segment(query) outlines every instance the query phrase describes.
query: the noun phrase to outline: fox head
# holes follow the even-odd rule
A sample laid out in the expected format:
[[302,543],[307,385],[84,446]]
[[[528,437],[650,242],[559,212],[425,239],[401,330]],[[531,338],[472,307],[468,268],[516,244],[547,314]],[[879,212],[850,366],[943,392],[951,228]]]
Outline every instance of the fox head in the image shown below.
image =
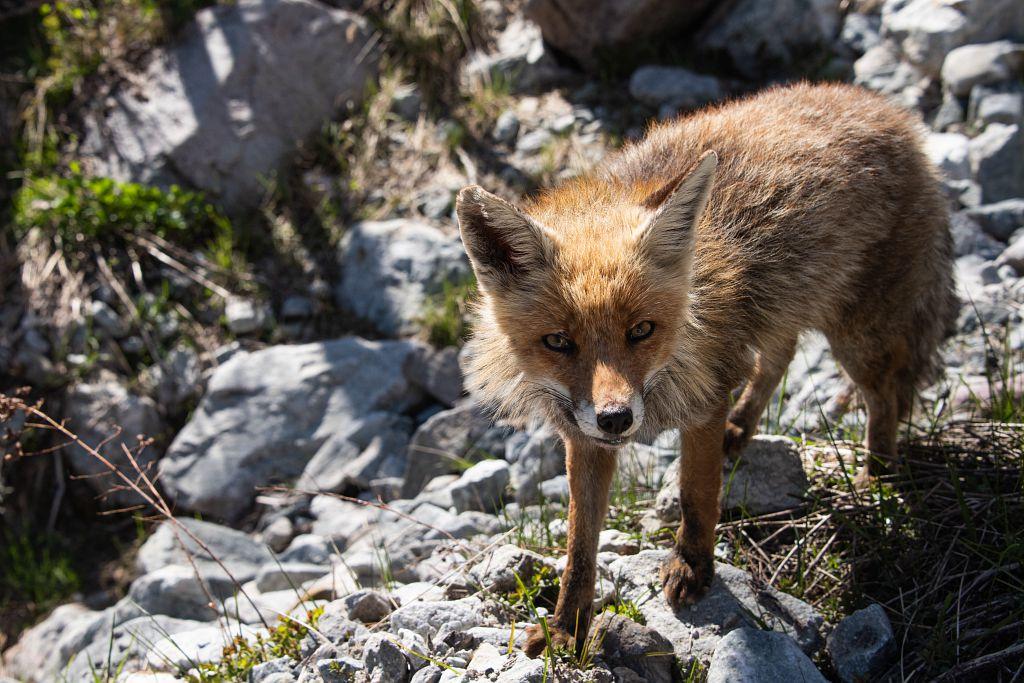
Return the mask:
[[654,391],[680,369],[680,335],[684,334],[695,231],[707,201],[717,165],[717,155],[707,151],[693,168],[660,187],[636,187],[614,182],[579,181],[550,192],[523,210],[476,186],[464,188],[458,196],[457,211],[463,242],[477,277],[481,296],[470,349],[470,383],[512,417],[541,413],[565,432],[590,439],[603,446],[615,447],[636,436],[651,418]]

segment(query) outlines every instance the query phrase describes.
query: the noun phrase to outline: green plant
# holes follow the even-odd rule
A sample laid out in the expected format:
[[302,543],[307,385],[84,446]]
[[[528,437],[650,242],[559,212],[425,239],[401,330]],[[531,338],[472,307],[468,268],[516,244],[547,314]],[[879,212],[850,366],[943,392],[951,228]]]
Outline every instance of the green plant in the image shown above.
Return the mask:
[[201,194],[173,186],[166,190],[129,182],[119,182],[105,177],[87,177],[77,163],[72,163],[66,175],[53,175],[28,179],[15,196],[14,221],[17,235],[21,236],[33,227],[38,227],[55,236],[67,248],[75,247],[85,240],[119,241],[132,234],[147,233],[193,245],[224,232],[230,232],[230,223]]
[[32,603],[36,612],[42,612],[59,603],[79,588],[79,580],[67,551],[55,536],[22,528],[17,530],[5,529],[0,534],[0,574],[3,578],[0,582],[0,603],[16,598],[22,600],[26,599]]
[[608,613],[618,614],[640,624],[646,624],[646,619],[636,603],[631,600],[617,600],[606,606],[604,611]]
[[282,657],[290,657],[298,661],[301,657],[301,644],[311,629],[315,629],[323,610],[322,606],[307,611],[305,624],[294,619],[284,619],[277,625],[271,629],[269,635],[257,634],[252,640],[238,635],[224,649],[222,658],[219,662],[199,664],[192,672],[182,672],[183,677],[191,683],[225,683],[248,680],[252,669],[258,664]]
[[469,330],[466,318],[468,301],[476,293],[476,281],[471,277],[465,280],[453,282],[446,280],[440,293],[427,302],[421,322],[429,342],[439,347],[460,345]]

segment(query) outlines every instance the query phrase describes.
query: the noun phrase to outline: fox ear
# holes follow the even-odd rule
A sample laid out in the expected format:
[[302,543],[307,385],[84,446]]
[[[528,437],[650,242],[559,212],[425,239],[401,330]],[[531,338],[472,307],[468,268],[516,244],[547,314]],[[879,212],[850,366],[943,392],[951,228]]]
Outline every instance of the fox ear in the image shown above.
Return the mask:
[[681,174],[645,199],[641,205],[656,211],[642,227],[637,240],[641,250],[656,263],[667,266],[672,266],[689,257],[693,244],[695,228],[701,217],[709,195],[718,161],[717,154],[711,150],[703,154],[693,169]]
[[456,211],[465,248],[480,282],[486,286],[509,287],[549,261],[552,245],[542,227],[522,211],[510,203],[474,185],[461,189],[456,202]]

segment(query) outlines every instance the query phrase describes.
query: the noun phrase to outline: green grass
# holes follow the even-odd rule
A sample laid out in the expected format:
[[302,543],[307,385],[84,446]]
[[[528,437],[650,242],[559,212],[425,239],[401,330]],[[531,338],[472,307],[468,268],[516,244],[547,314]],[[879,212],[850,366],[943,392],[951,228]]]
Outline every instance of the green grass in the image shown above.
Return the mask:
[[468,333],[467,308],[468,302],[476,291],[475,279],[470,278],[459,282],[445,282],[441,293],[428,301],[421,319],[421,325],[429,342],[437,347],[456,346],[460,345]]
[[59,604],[79,588],[79,577],[73,568],[69,552],[58,537],[22,528],[18,529],[3,529],[0,534],[0,605],[11,600],[30,603],[33,613],[40,614]]
[[617,600],[605,607],[605,612],[620,615],[640,624],[646,624],[646,619],[636,603],[631,600]]

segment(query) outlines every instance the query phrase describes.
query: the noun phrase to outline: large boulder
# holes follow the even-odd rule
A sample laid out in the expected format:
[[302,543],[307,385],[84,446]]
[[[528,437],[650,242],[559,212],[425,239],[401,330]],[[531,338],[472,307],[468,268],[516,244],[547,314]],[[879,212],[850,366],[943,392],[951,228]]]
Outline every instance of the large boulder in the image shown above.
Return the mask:
[[741,0],[736,3],[725,4],[703,30],[697,46],[704,53],[724,60],[743,77],[754,80],[787,74],[822,53],[832,44],[839,32],[842,21],[837,0],[782,0],[774,2],[763,2],[759,0]]
[[232,578],[240,584],[254,578],[259,567],[272,560],[273,556],[267,547],[258,542],[244,532],[186,516],[162,522],[140,548],[136,557],[136,569],[140,575],[147,575],[169,565],[195,566],[204,578]]
[[275,172],[298,142],[310,135],[344,105],[360,101],[368,81],[376,75],[377,57],[370,44],[372,31],[367,21],[354,14],[310,0],[241,0],[200,11],[177,44],[155,53],[144,73],[114,91],[85,115],[86,133],[81,152],[92,172],[124,180],[163,184],[183,181],[204,190],[228,208],[255,207],[262,195],[262,179]]
[[948,89],[956,96],[967,96],[975,86],[1012,80],[1024,68],[1024,45],[1004,40],[988,43],[962,46],[951,51],[944,59],[941,72],[942,79]]
[[465,405],[434,414],[415,432],[409,445],[408,464],[401,492],[402,498],[413,498],[436,476],[457,471],[460,463],[470,457],[478,459],[472,452],[477,443],[483,439],[491,424],[485,415],[475,406]]
[[[69,428],[86,444],[97,450],[110,464],[133,481],[139,481],[139,474],[124,452],[123,446],[132,451],[138,466],[152,478],[156,474],[152,471],[160,452],[150,445],[137,453],[138,437],[158,437],[164,427],[154,402],[149,398],[136,395],[114,380],[76,385],[68,391],[65,411]],[[77,444],[64,449],[65,456],[73,473],[82,476],[99,495],[104,503],[113,507],[124,507],[144,503],[143,499],[101,461]]]
[[672,0],[638,0],[631,2],[611,0],[530,0],[525,11],[527,16],[539,25],[545,40],[574,59],[587,70],[596,71],[613,55],[624,50],[635,50],[641,45],[649,44],[650,40],[693,26],[713,6],[711,0],[694,0],[683,2]]
[[469,265],[460,241],[427,224],[403,219],[371,221],[358,223],[349,228],[342,242],[340,255],[341,279],[336,290],[336,300],[340,306],[369,322],[382,333],[393,336],[414,333],[424,315],[429,298],[442,292],[445,283],[455,283],[469,277]]
[[730,631],[720,642],[708,668],[707,683],[773,683],[777,681],[800,681],[804,683],[827,683],[825,679],[810,660],[789,637],[784,634],[747,627]]
[[335,436],[359,433],[365,419],[380,411],[401,412],[417,404],[421,395],[403,375],[406,358],[418,347],[412,343],[392,341],[374,342],[352,337],[327,342],[292,346],[277,346],[251,353],[239,352],[216,370],[210,380],[208,390],[191,421],[178,434],[160,465],[161,482],[179,507],[226,519],[236,519],[249,509],[257,486],[293,481],[325,442]]
[[758,586],[748,573],[732,566],[716,563],[715,576],[707,594],[695,604],[675,611],[668,605],[661,591],[661,583],[657,579],[662,564],[671,551],[646,550],[634,555],[621,557],[609,566],[620,599],[634,601],[645,618],[646,625],[670,641],[679,660],[687,667],[696,659],[706,666],[725,634],[742,627],[767,628],[790,636],[804,653],[813,654],[821,647],[824,618],[811,605],[774,589]]

